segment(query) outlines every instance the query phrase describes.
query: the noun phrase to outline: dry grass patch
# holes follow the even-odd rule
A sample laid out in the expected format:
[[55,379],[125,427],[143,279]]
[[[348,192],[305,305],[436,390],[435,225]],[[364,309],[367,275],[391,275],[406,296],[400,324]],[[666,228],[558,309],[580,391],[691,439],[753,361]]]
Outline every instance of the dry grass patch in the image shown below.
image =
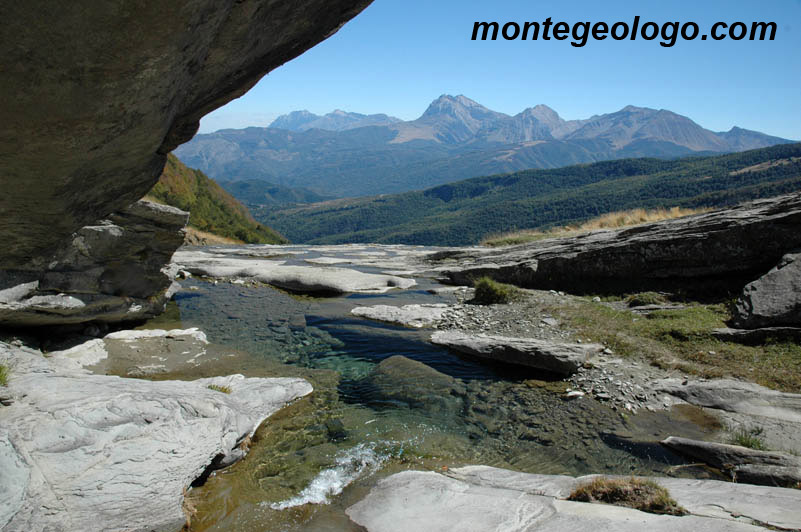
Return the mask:
[[684,309],[654,311],[647,316],[638,316],[627,310],[617,310],[606,305],[587,301],[579,301],[574,304],[549,309],[551,313],[557,315],[575,331],[578,337],[607,345],[618,355],[645,358],[655,365],[668,369],[677,369],[707,378],[738,377],[778,390],[797,393],[801,392],[801,345],[789,341],[769,340],[762,345],[752,346],[718,340],[711,333],[713,329],[725,327],[725,322],[731,317],[725,304],[705,305],[689,303]]
[[551,238],[569,237],[601,229],[615,229],[682,217],[710,211],[707,209],[689,209],[678,207],[660,208],[651,210],[637,209],[608,213],[579,224],[552,228],[547,230],[526,230],[498,235],[490,236],[481,241],[481,245],[493,247],[521,244]]
[[568,500],[583,502],[597,502],[633,508],[641,511],[658,514],[680,515],[686,515],[687,511],[683,508],[672,498],[667,490],[652,480],[641,479],[633,477],[629,478],[619,478],[597,477],[590,482],[579,486],[569,495]]

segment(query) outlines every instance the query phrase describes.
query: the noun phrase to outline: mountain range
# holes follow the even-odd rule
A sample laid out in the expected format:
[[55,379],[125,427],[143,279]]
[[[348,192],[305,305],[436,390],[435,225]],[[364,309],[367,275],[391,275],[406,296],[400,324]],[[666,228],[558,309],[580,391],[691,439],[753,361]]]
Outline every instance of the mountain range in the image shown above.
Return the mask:
[[442,95],[431,103],[420,118],[410,121],[398,121],[385,115],[362,115],[337,111],[321,117],[303,110],[280,117],[267,128],[228,129],[197,136],[174,152],[189,165],[199,168],[218,181],[263,180],[289,187],[305,187],[319,194],[340,197],[369,195],[416,190],[476,176],[517,171],[530,168],[554,168],[573,164],[632,157],[674,158],[688,155],[733,152],[792,142],[785,139],[735,127],[727,132],[713,132],[702,127],[688,118],[670,111],[631,106],[612,113],[597,115],[581,120],[565,120],[545,104],[529,108],[513,116],[494,111],[464,96]]

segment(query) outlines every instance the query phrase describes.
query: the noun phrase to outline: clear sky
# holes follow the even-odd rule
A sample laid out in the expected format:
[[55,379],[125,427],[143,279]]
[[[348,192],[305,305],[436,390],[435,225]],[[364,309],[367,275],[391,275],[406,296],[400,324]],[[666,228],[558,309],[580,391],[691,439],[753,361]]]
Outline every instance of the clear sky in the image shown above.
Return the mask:
[[[561,0],[377,0],[329,39],[264,77],[249,93],[202,119],[201,133],[229,127],[266,126],[278,115],[303,108],[321,115],[336,109],[365,113],[386,113],[407,120],[418,118],[432,100],[442,94],[465,95],[494,110],[511,114],[543,102],[568,120],[616,111],[629,104],[673,110],[714,131],[726,131],[734,125],[792,139],[801,139],[801,0],[605,0],[583,1]],[[696,22],[705,34],[715,22],[777,22],[775,41],[678,41],[671,49],[660,46],[658,41],[589,40],[583,48],[572,47],[569,41],[471,41],[474,21],[518,22],[551,20],[572,23],[582,21],[629,22],[638,14],[643,22]]]

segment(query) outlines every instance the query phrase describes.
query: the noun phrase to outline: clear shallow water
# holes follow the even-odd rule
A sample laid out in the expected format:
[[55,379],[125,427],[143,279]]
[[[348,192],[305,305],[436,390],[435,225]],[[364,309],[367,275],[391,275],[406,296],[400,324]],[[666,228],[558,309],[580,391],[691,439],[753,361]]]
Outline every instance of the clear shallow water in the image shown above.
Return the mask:
[[637,443],[638,439],[655,441],[672,433],[698,437],[704,432],[679,411],[669,415],[648,413],[628,419],[591,400],[564,401],[557,391],[565,389],[563,383],[541,380],[544,376],[517,368],[495,367],[465,359],[427,342],[430,331],[401,328],[350,317],[350,308],[362,305],[453,302],[452,298],[426,293],[432,282],[424,279],[414,290],[323,299],[297,297],[266,287],[187,280],[170,313],[149,324],[161,327],[200,327],[212,342],[250,353],[253,362],[225,369],[254,376],[272,372],[303,375],[313,383],[316,392],[276,414],[258,431],[247,459],[193,490],[189,498],[197,508],[192,530],[351,530],[343,510],[360,498],[379,476],[405,469],[436,469],[467,464],[483,464],[536,473],[566,474],[611,473],[663,474],[681,461],[655,445]]

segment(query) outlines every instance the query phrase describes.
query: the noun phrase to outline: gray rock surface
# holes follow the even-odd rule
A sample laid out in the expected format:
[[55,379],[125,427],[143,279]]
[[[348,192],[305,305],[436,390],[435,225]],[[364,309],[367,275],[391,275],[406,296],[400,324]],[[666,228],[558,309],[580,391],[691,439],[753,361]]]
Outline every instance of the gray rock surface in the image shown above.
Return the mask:
[[526,366],[565,375],[573,374],[592,355],[600,352],[605,348],[598,344],[576,344],[551,342],[530,338],[519,338],[478,334],[469,334],[454,330],[434,332],[431,337],[431,342],[476,357],[493,361]]
[[441,263],[443,274],[455,284],[470,284],[471,280],[486,275],[500,281],[528,288],[553,288],[568,291],[631,290],[661,285],[720,282],[739,288],[745,283],[773,267],[783,255],[801,246],[801,194],[792,194],[742,204],[734,208],[622,229],[597,231],[574,237],[545,240],[534,243],[502,248],[464,250],[446,254],[435,254],[430,258],[434,264]]
[[174,255],[173,262],[181,269],[189,271],[192,275],[200,275],[217,278],[251,279],[293,292],[310,293],[340,293],[355,292],[380,293],[396,288],[408,288],[416,284],[414,280],[390,275],[366,273],[353,269],[335,267],[287,265],[282,261],[240,257],[223,249],[218,249],[213,252],[190,250],[180,250]]
[[665,446],[680,453],[702,461],[720,470],[732,475],[733,479],[739,482],[782,487],[793,487],[801,482],[801,459],[787,453],[771,451],[761,451],[735,445],[701,441],[678,437],[670,437],[660,442]]
[[[0,529],[5,532],[66,531],[175,531],[186,522],[182,507],[183,491],[213,462],[226,463],[244,455],[237,445],[253,433],[262,421],[287,403],[312,391],[311,385],[301,379],[246,378],[240,375],[185,381],[156,382],[91,374],[80,366],[97,358],[94,342],[88,355],[81,355],[77,349],[47,357],[31,349],[0,343],[0,362],[12,368],[7,393],[14,400],[10,407],[0,407],[0,493],[4,495],[0,511]],[[211,384],[231,387],[230,395],[207,388]]]
[[4,64],[15,65],[0,72],[0,117],[0,172],[5,190],[0,200],[0,240],[6,243],[0,259],[0,269],[20,268],[24,264],[36,271],[46,265],[55,250],[67,242],[70,234],[140,199],[155,183],[169,152],[195,135],[200,117],[248,91],[263,75],[325,39],[369,4],[371,0],[325,0],[222,2],[214,0],[141,1],[134,6],[126,2],[83,0],[59,3],[38,1],[4,4],[0,9],[0,49],[4,50]]
[[784,256],[776,267],[758,279],[746,285],[736,303],[732,321],[736,327],[750,329],[765,327],[779,327],[784,326],[801,327],[801,253],[792,253]]
[[797,423],[801,423],[801,394],[797,394],[775,391],[753,383],[726,379],[706,381],[684,381],[680,379],[663,379],[653,383],[654,390],[672,395],[698,406]]
[[712,330],[712,335],[721,340],[755,345],[763,343],[769,338],[773,338],[801,342],[801,327],[764,327],[753,329],[740,329],[739,328],[717,328]]
[[357,307],[351,310],[351,314],[360,317],[412,327],[419,328],[433,325],[443,318],[452,306],[444,304],[412,304],[399,307],[387,305],[377,305],[366,307]]
[[560,476],[533,475],[480,466],[471,466],[449,471],[446,475],[433,472],[408,471],[393,475],[380,481],[365,498],[346,510],[350,519],[370,532],[389,532],[414,530],[420,532],[463,531],[467,532],[578,531],[596,532],[615,531],[751,531],[764,530],[769,526],[796,529],[801,526],[801,510],[798,505],[797,490],[740,485],[722,482],[659,478],[655,480],[669,489],[672,496],[689,511],[690,515],[680,517],[650,514],[615,506],[561,500],[579,483],[589,481],[592,477],[575,478]]
[[16,326],[33,326],[71,324],[93,321],[118,322],[139,320],[159,314],[172,292],[172,279],[164,270],[174,251],[182,244],[188,213],[175,208],[146,201],[138,201],[95,225],[84,227],[74,234],[70,245],[62,249],[38,276],[37,280],[0,291],[0,324]]

